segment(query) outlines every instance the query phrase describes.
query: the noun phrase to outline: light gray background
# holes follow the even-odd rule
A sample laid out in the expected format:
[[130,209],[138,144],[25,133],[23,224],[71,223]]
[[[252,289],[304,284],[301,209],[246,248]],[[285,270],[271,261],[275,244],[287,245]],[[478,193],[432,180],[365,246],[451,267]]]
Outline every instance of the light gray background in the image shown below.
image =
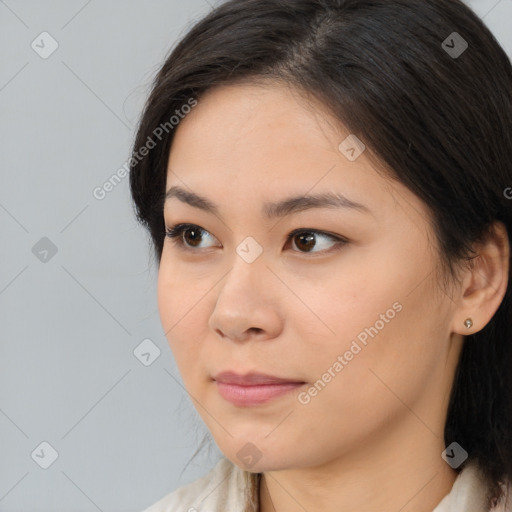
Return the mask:
[[[220,454],[216,448],[199,456],[179,477],[206,431],[185,392],[160,325],[156,301],[156,267],[152,264],[148,237],[135,222],[126,178],[100,201],[92,194],[127,161],[136,124],[151,81],[170,48],[194,21],[211,10],[215,0],[101,0],[0,0],[0,441],[0,512],[141,511],[169,492],[207,472]],[[476,0],[468,2],[491,28],[507,51],[512,56],[512,0]],[[46,470],[42,466],[52,461],[51,448],[40,443],[47,441],[59,456]],[[39,56],[56,44],[58,48],[47,59]],[[133,351],[146,339],[139,352],[147,355],[137,358]]]

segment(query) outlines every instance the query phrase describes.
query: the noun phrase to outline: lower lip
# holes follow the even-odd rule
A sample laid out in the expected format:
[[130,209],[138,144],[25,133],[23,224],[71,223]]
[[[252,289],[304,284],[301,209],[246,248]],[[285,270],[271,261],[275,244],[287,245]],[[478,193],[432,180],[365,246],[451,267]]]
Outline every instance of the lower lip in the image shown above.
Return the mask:
[[216,381],[217,386],[220,394],[224,399],[238,406],[252,406],[266,403],[273,399],[284,395],[302,386],[304,383],[294,383],[272,384],[244,386],[222,383]]

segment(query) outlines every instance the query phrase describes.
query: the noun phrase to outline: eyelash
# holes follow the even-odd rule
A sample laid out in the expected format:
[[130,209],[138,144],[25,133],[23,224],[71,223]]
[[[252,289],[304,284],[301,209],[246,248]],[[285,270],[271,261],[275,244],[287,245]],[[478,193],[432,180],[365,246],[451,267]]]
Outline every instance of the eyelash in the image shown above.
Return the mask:
[[[166,228],[165,236],[169,238],[179,249],[192,252],[198,252],[197,248],[187,246],[183,241],[182,234],[188,229],[195,229],[204,233],[210,233],[206,230],[205,230],[199,226],[192,224],[182,223]],[[312,234],[326,236],[337,243],[331,248],[326,250],[315,252],[293,251],[305,254],[317,254],[328,253],[333,251],[339,249],[349,242],[349,240],[345,238],[327,233],[319,230],[313,229],[300,228],[293,231],[287,236],[286,245],[296,236],[300,234]]]

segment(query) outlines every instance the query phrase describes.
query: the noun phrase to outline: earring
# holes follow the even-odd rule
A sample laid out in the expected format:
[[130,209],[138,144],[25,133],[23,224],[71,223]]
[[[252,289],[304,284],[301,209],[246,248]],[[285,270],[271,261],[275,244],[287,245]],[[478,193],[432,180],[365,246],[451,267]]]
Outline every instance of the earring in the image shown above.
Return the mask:
[[467,318],[464,323],[464,324],[468,329],[472,327],[473,326],[473,322],[471,318]]

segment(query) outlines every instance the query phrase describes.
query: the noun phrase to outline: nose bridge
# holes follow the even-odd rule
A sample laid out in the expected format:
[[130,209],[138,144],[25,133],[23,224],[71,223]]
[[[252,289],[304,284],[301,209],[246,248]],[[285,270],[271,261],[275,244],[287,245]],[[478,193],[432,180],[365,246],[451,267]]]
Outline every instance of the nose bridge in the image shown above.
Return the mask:
[[262,245],[257,242],[252,236],[247,237],[235,247],[235,252],[232,257],[231,262],[231,269],[226,276],[223,287],[233,288],[233,292],[242,294],[240,298],[247,297],[257,288],[259,283],[266,279],[265,274],[270,272],[267,268],[267,263]]
[[219,289],[209,323],[211,328],[224,336],[234,339],[245,339],[250,329],[257,332],[261,335],[274,336],[279,330],[279,314],[275,310],[274,301],[270,301],[268,293],[271,288],[267,280],[273,277],[267,266],[267,262],[261,246],[256,246],[255,241],[246,239],[236,247],[236,251],[233,256],[230,270],[225,274]]

